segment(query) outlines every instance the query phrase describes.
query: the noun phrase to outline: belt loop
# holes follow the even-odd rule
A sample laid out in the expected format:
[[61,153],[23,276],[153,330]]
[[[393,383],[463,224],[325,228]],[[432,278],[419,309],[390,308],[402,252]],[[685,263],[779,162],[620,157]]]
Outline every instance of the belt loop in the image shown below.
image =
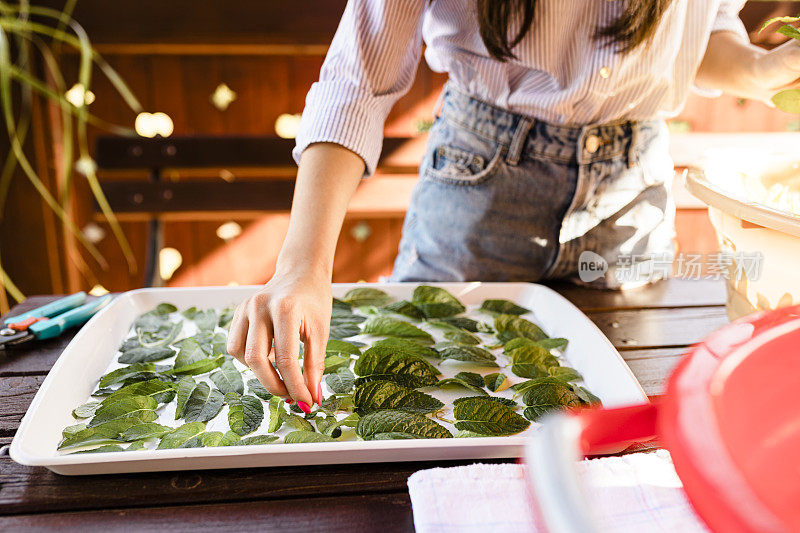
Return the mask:
[[533,120],[527,117],[521,116],[513,135],[508,151],[506,162],[512,166],[516,166],[518,163],[523,151],[527,137],[533,125]]
[[638,162],[639,132],[641,123],[637,121],[630,123],[631,127],[630,139],[629,140],[630,144],[628,152],[628,169],[636,166]]
[[444,85],[434,105],[433,110],[433,115],[435,119],[439,118],[441,114],[446,94],[449,90],[449,81],[444,84]]

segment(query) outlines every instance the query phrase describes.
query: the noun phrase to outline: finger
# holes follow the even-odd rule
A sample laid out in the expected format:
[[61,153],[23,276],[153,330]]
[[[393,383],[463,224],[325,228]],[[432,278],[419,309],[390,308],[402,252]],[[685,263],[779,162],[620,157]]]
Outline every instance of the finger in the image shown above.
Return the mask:
[[249,324],[246,314],[242,311],[246,304],[246,302],[237,306],[230,326],[227,341],[227,352],[241,363],[245,364],[244,355]]
[[275,358],[278,369],[285,385],[292,399],[296,401],[305,403],[309,408],[312,403],[312,397],[302,377],[298,360],[300,336],[299,334],[300,322],[295,310],[285,304],[280,304],[278,309],[271,314],[275,319],[273,323],[275,344]]
[[249,324],[245,352],[245,363],[253,372],[259,381],[271,394],[283,397],[287,396],[288,392],[280,377],[267,358],[272,339],[271,324],[265,309],[260,311],[252,310],[249,313]]
[[313,324],[304,324],[304,335],[305,351],[303,363],[304,367],[304,376],[305,384],[310,392],[314,402],[320,405],[322,401],[321,388],[321,381],[325,365],[326,349],[326,340],[328,336],[327,328],[318,326]]

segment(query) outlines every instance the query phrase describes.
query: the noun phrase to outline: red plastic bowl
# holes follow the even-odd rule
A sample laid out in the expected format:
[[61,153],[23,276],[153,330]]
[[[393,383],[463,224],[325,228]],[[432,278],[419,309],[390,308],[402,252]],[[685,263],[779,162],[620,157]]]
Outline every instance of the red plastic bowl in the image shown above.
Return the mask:
[[672,456],[673,462],[689,499],[697,512],[712,530],[723,532],[777,532],[800,531],[800,410],[797,398],[800,391],[800,305],[744,317],[720,329],[690,351],[669,379],[665,394],[658,403],[618,409],[596,409],[557,415],[545,422],[540,439],[528,446],[527,459],[535,466],[529,470],[545,523],[561,530],[583,530],[591,526],[589,515],[580,511],[580,491],[568,461],[580,456],[608,452],[630,443],[659,437]]

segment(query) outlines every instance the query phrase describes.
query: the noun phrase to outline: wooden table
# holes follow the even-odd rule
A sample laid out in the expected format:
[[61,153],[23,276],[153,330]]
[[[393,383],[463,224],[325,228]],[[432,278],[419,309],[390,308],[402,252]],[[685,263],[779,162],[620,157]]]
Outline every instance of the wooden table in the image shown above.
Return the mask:
[[[412,513],[405,480],[415,471],[436,466],[451,466],[465,462],[393,463],[152,473],[82,477],[61,477],[45,469],[20,466],[12,461],[5,450],[0,459],[0,531],[24,528],[71,528],[84,530],[161,529],[171,531],[218,529],[243,530],[329,531],[412,531]],[[723,282],[672,280],[626,293],[595,291],[560,285],[554,287],[580,307],[598,325],[620,351],[649,396],[660,394],[666,378],[687,347],[727,322]],[[69,334],[0,356],[0,447],[9,444],[40,383],[73,334]],[[13,309],[14,313],[39,306],[55,298],[40,295]]]

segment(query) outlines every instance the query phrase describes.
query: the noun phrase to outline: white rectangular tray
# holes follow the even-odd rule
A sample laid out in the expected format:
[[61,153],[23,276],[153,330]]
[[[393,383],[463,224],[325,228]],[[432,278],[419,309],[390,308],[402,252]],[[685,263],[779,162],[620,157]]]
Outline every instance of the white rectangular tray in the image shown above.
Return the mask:
[[[12,442],[10,454],[15,461],[24,465],[43,466],[57,473],[72,475],[175,470],[402,461],[509,458],[522,456],[525,434],[535,430],[536,424],[522,434],[507,437],[358,441],[322,443],[279,444],[63,455],[56,451],[63,428],[74,423],[71,410],[86,401],[99,379],[106,371],[135,318],[166,300],[183,309],[193,306],[220,308],[238,303],[257,290],[258,286],[242,287],[170,288],[139,289],[122,294],[90,320],[76,335],[56,362],[35,396]],[[646,402],[647,398],[639,384],[612,344],[586,316],[563,297],[545,286],[523,283],[476,283],[433,283],[450,291],[466,305],[477,305],[487,298],[508,299],[533,310],[536,322],[552,337],[565,337],[570,341],[563,358],[584,377],[584,385],[602,400],[607,408]],[[340,297],[353,287],[376,286],[397,298],[409,299],[417,283],[396,284],[333,284],[333,296]],[[446,378],[465,368],[441,364],[440,368]]]

